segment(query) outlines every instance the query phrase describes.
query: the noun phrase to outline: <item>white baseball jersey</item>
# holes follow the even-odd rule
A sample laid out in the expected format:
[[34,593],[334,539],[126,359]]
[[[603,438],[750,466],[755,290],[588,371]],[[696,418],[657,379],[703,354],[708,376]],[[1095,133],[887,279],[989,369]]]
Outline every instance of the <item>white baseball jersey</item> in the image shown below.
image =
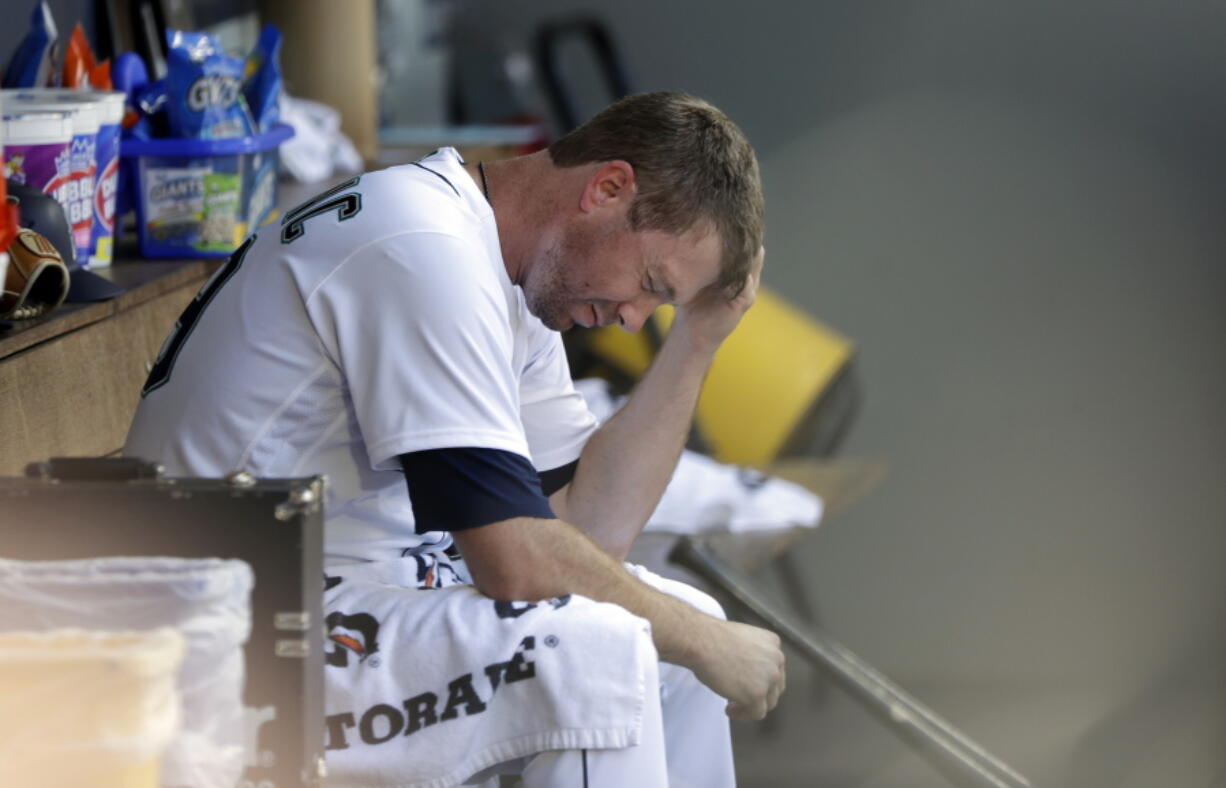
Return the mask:
[[454,150],[447,147],[413,164],[362,175],[287,213],[280,225],[262,228],[204,287],[167,341],[149,378],[123,453],[164,462],[170,475],[220,476],[240,468],[260,477],[328,476],[326,551],[330,564],[397,557],[409,551],[441,549],[451,542],[445,531],[416,535],[407,487],[397,459],[401,453],[469,446],[521,454],[543,472],[575,461],[597,423],[572,385],[560,337],[528,312],[521,290],[510,282],[500,250],[494,215]]

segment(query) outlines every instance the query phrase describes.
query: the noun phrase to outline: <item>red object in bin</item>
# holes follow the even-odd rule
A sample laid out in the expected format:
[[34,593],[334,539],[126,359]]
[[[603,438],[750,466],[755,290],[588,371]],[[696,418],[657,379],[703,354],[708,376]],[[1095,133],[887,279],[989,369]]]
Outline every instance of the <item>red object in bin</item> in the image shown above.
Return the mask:
[[7,199],[7,187],[4,179],[0,177],[0,252],[6,251],[19,229],[19,215],[17,205]]

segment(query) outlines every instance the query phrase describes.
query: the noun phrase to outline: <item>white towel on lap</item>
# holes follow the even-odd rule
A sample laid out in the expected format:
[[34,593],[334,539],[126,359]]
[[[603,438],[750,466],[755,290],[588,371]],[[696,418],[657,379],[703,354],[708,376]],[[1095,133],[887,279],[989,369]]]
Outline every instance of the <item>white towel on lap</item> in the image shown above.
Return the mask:
[[329,784],[373,788],[439,788],[456,785],[488,767],[548,750],[623,748],[640,742],[645,693],[659,691],[646,685],[646,666],[656,659],[648,622],[616,606],[574,595],[536,603],[496,603],[467,585],[417,588],[420,576],[428,587],[454,577],[445,561],[436,565],[431,555],[330,569],[324,607],[329,641],[325,674]]

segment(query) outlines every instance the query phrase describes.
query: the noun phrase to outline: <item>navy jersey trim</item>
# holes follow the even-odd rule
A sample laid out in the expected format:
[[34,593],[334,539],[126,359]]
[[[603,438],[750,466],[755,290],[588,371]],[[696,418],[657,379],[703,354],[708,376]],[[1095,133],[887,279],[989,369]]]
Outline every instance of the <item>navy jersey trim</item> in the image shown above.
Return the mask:
[[566,465],[539,473],[540,483],[543,494],[548,497],[567,485],[575,476],[579,460],[576,460]]
[[457,196],[461,196],[459,191],[450,180],[440,173],[427,167],[426,167],[418,162],[411,162],[411,164],[436,176],[444,182],[455,192]]
[[517,517],[556,518],[542,490],[537,471],[526,458],[514,453],[496,449],[464,447],[427,450],[400,455],[401,466],[404,471],[418,534],[434,531],[455,531],[478,527]]

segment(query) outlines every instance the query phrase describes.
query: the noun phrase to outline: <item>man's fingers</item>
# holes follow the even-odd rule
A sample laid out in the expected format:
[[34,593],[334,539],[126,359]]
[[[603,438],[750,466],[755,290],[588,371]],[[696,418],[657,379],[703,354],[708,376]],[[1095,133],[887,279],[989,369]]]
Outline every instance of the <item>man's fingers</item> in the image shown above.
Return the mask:
[[785,657],[778,634],[760,628],[735,622],[719,622],[720,631],[731,637],[724,648],[712,653],[719,656],[708,665],[713,671],[708,674],[698,674],[701,680],[728,700],[725,708],[729,717],[739,720],[761,720],[776,706],[786,684]]
[[732,719],[743,721],[758,721],[764,719],[768,709],[763,703],[756,703],[752,705],[745,705],[734,703],[729,703],[726,707],[726,713]]
[[761,275],[764,265],[764,247],[760,247],[757,254],[753,258],[744,284],[741,289],[741,296],[750,296],[750,303],[752,303],[752,297],[756,292],[760,284]]
[[784,691],[784,682],[781,678],[781,681],[773,687],[768,700],[768,711],[773,709],[777,706],[778,702]]
[[764,263],[764,247],[760,247],[757,254],[752,259],[744,280],[739,288],[729,288],[724,291],[726,299],[731,303],[749,296],[752,304],[752,298],[759,286]]
[[781,671],[780,676],[778,681],[772,685],[768,694],[767,701],[767,712],[771,711],[777,706],[778,702],[782,695],[785,688],[786,682],[785,674]]
[[786,686],[786,656],[782,649],[782,642],[777,633],[772,633],[772,643],[775,649],[777,676],[771,684],[768,694],[768,711],[774,709]]
[[764,247],[760,247],[757,253],[751,263],[748,275],[748,281],[756,288],[760,281],[761,274],[763,270],[765,253]]

